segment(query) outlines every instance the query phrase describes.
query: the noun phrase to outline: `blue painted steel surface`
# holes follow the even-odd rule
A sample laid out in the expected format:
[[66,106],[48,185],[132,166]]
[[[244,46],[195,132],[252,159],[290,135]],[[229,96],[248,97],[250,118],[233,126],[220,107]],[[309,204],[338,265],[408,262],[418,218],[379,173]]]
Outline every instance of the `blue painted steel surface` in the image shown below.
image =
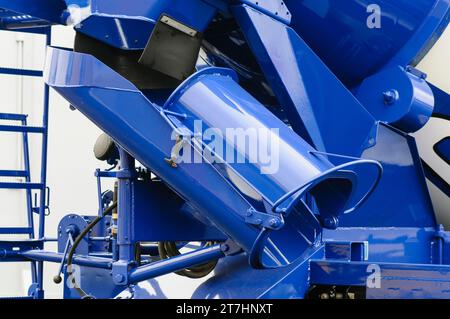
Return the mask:
[[44,133],[44,128],[42,127],[25,126],[19,125],[0,125],[0,132],[17,132],[40,133]]
[[0,234],[14,235],[17,234],[21,235],[28,234],[28,235],[32,233],[33,232],[33,228],[29,227],[4,227],[0,228]]
[[32,250],[37,249],[43,249],[45,243],[41,240],[19,240],[15,240],[3,241],[5,240],[0,241],[0,262],[27,262],[29,260],[20,255],[20,252]]
[[148,19],[141,17],[134,17],[130,18],[126,17],[116,18],[109,16],[94,14],[85,19],[82,24],[76,27],[77,31],[84,33],[96,39],[118,48],[130,50],[140,50],[144,49],[153,30],[156,21],[152,19]]
[[132,270],[129,275],[129,279],[130,283],[135,283],[166,274],[184,269],[193,266],[224,257],[223,246],[219,244],[213,246],[199,249],[189,253],[184,254],[174,257],[145,265]]
[[23,170],[0,170],[0,176],[7,177],[24,177],[28,176],[28,175],[27,171]]
[[[12,1],[8,0],[0,0],[0,7],[8,10],[9,11],[14,11],[16,16],[18,14],[22,14],[29,15],[28,19],[32,17],[41,19],[53,23],[62,23],[61,18],[64,10],[66,9],[66,5],[64,0],[16,0]],[[37,21],[37,26],[40,26],[41,22]],[[31,26],[27,24],[27,28]]]
[[119,261],[113,264],[113,271],[116,263],[125,264],[126,268],[130,260],[133,260],[134,256],[134,244],[132,240],[133,235],[132,230],[132,219],[133,211],[132,204],[133,206],[132,197],[133,196],[132,189],[132,184],[135,171],[135,159],[128,154],[123,148],[119,148],[121,168],[118,174],[118,186],[119,192],[117,202],[118,200],[117,212],[120,213],[120,219],[117,220],[117,245]]
[[359,262],[368,260],[369,256],[369,243],[366,241],[359,242],[347,241],[342,241],[332,240],[325,242],[324,250],[325,254],[325,259],[333,259],[350,261],[355,262]]
[[[114,284],[111,279],[111,271],[108,269],[94,268],[87,266],[82,266],[78,269],[80,277],[79,282],[88,295],[92,296],[99,299],[103,298],[105,299],[112,298],[118,294],[123,290],[123,287]],[[66,285],[64,285],[64,299],[79,299],[80,297],[76,290],[72,289]]]
[[[308,290],[308,271],[309,263],[306,261],[298,262],[285,268],[274,270],[269,269],[256,271],[248,265],[248,257],[244,255],[238,255],[224,258],[220,260],[214,272],[214,276],[210,278],[196,288],[193,288],[191,298],[196,299],[231,299],[235,298],[258,299],[303,298]],[[160,284],[155,278],[138,284],[132,288],[133,294],[133,298],[138,299],[171,298],[171,291],[162,290]],[[317,258],[321,258],[322,252],[320,249],[311,255]],[[177,283],[177,278],[173,278],[173,282]]]
[[373,146],[376,140],[376,121],[362,106],[350,92],[335,77],[301,38],[290,28],[279,22],[261,14],[252,8],[244,6],[234,7],[234,13],[250,45],[279,101],[283,105],[294,130],[321,151],[342,154],[352,156],[360,156],[362,151],[368,147]]
[[[46,35],[48,31],[48,28],[52,23],[48,21],[30,16],[29,14],[18,13],[0,8],[0,30],[4,30],[14,32],[22,32],[36,34]],[[21,7],[25,11],[26,7]]]
[[[77,31],[81,32],[108,44],[112,46],[128,50],[144,49],[156,23],[163,13],[171,17],[175,17],[180,22],[198,31],[203,32],[217,11],[216,8],[201,0],[190,0],[188,4],[185,0],[175,0],[161,1],[157,0],[141,1],[132,5],[121,0],[94,0],[89,3],[87,7],[91,14],[83,20],[83,22],[75,27]],[[79,0],[70,1],[74,3],[79,3]],[[82,3],[79,7],[83,7]]]
[[[34,209],[32,201],[32,195],[33,187],[31,181],[31,169],[29,149],[29,139],[28,135],[29,131],[24,130],[22,133],[23,165],[23,170],[1,170],[0,176],[13,177],[18,177],[23,179],[27,186],[25,190],[28,229],[24,232],[29,237],[29,242],[36,243],[34,240],[35,236],[35,225],[33,213],[34,213]],[[24,114],[20,114],[0,113],[0,120],[17,121],[20,123],[21,128],[27,128],[28,124],[27,120],[28,116]],[[37,283],[37,271],[35,262],[31,262],[30,266],[32,283]],[[40,187],[35,189],[42,190],[45,186],[41,183]],[[43,249],[37,245],[34,249],[38,248]],[[5,186],[4,183],[0,188]]]
[[133,205],[132,226],[132,242],[173,241],[223,241],[228,238],[215,227],[211,225],[210,221],[202,217],[200,213],[161,182],[132,181],[132,191],[134,195],[132,201]]
[[1,74],[16,75],[32,76],[37,77],[42,77],[43,73],[42,71],[34,70],[26,70],[20,69],[6,68],[2,67],[0,68],[0,72]]
[[[48,84],[44,84],[44,91],[42,115],[42,126],[44,129],[41,142],[40,182],[44,185],[39,194],[39,205],[38,209],[39,221],[38,225],[37,236],[41,239],[45,237],[45,226],[46,212],[48,207],[46,204],[49,190],[46,185],[47,181],[47,162],[48,140],[49,118],[49,97],[50,93]],[[37,279],[36,298],[44,298],[44,282],[43,284],[44,276],[44,266],[43,262],[37,262]],[[51,45],[52,37],[52,32],[51,28],[47,28],[46,33],[45,32],[47,46]]]
[[[0,182],[0,189],[10,189],[25,190],[27,216],[27,227],[5,227],[0,230],[3,234],[14,234],[27,235],[29,243],[36,243],[36,239],[42,243],[46,241],[44,234],[45,217],[48,210],[49,213],[49,189],[46,185],[47,150],[48,117],[49,101],[49,87],[44,85],[43,117],[41,127],[29,126],[27,120],[27,114],[16,114],[0,113],[0,120],[19,121],[20,125],[0,125],[0,131],[21,133],[22,137],[23,161],[23,170],[2,170],[3,176],[22,178],[22,182]],[[15,28],[24,32],[31,32],[45,35],[47,45],[51,44],[51,27],[44,27],[49,24],[41,22],[28,16],[18,16],[10,11],[0,9],[0,28]],[[38,133],[42,135],[40,182],[32,182],[31,167],[29,149],[29,133]],[[56,1],[48,1],[44,3],[40,1],[23,1],[8,4],[8,9],[25,8],[33,12],[43,12],[40,10],[48,10],[41,15],[51,20],[51,16],[61,8],[56,5]],[[43,262],[37,262],[30,259],[31,263],[30,267],[32,284],[29,289],[29,298],[44,298],[43,281]],[[0,73],[10,75],[41,77],[44,72],[35,70],[0,68]],[[39,229],[35,229],[34,213],[39,213]],[[35,190],[35,204],[32,203],[32,190]],[[34,249],[42,249],[42,245],[36,245]],[[40,197],[39,205],[37,201],[38,193]]]
[[26,30],[32,28],[47,27],[51,24],[47,21],[43,20],[27,15],[22,15],[17,14],[10,16],[4,16],[0,18],[0,29],[7,30],[16,31]]
[[[355,86],[369,76],[379,71],[387,65],[415,65],[438,38],[449,22],[449,0],[440,0],[394,1],[386,0],[351,0],[347,1],[335,0],[328,1],[286,0],[285,2],[293,16],[292,23],[293,27],[340,79],[349,86]],[[368,21],[373,21],[372,10],[368,11],[369,5],[378,5],[381,12],[381,28],[369,28]]]
[[[319,247],[314,247],[305,252],[305,256],[289,266],[279,269],[268,269],[255,271],[247,263],[245,256],[238,256],[228,257],[222,260],[219,264],[215,272],[215,276],[209,279],[198,287],[192,296],[194,298],[222,299],[243,298],[279,299],[282,298],[304,298],[308,290],[309,262],[309,258],[322,258],[324,250]],[[243,287],[245,287],[245,293],[241,292]]]
[[266,1],[252,0],[243,0],[239,1],[254,8],[275,19],[279,20],[284,23],[289,24],[291,21],[292,16],[291,13],[282,0],[270,0]]
[[[414,228],[406,227],[398,228],[380,227],[350,228],[342,227],[335,231],[324,230],[324,237],[334,241],[344,242],[348,241],[357,242],[368,242],[368,253],[369,261],[374,263],[387,262],[393,263],[430,264],[432,261],[432,249],[431,244],[436,234],[436,228]],[[449,264],[449,258],[444,262]]]
[[[63,257],[63,253],[56,253],[40,250],[28,250],[20,253],[20,255],[30,260],[45,262],[49,262],[60,263]],[[75,255],[73,259],[73,264],[77,265],[90,267],[104,269],[111,269],[111,260],[107,258],[96,257],[92,256],[79,256]]]
[[[89,220],[88,218],[73,214],[68,214],[61,220],[57,228],[58,232],[58,252],[62,253],[64,251],[66,244],[69,239],[69,233],[72,239],[76,238],[81,231],[88,225]],[[83,254],[87,255],[89,252],[89,242],[87,237],[80,242],[75,253],[79,254]]]
[[[263,107],[253,98],[242,90],[233,79],[234,75],[219,69],[204,69],[189,79],[177,89],[165,104],[164,109],[177,114],[183,114],[185,119],[167,114],[182,136],[184,128],[190,133],[204,135],[208,129],[215,129],[226,144],[223,148],[211,146],[211,151],[220,159],[217,169],[223,171],[227,170],[227,166],[232,167],[237,174],[261,195],[261,199],[273,204],[285,194],[312,180],[320,173],[332,168],[321,156],[315,155],[314,150],[296,135],[286,126]],[[225,157],[235,141],[233,136],[225,135],[227,128],[238,128],[248,132],[253,129],[258,130],[258,134],[265,133],[266,139],[273,141],[268,150],[275,157],[279,151],[278,163],[274,163],[274,167],[266,166],[260,158],[249,158],[253,154],[246,153],[245,149],[240,148],[234,151],[232,158],[244,158],[250,163],[229,162]],[[229,173],[228,180],[233,184],[233,176]],[[218,106],[211,115],[211,105]],[[199,106],[198,100],[209,101]],[[288,148],[295,148],[298,154],[291,152]],[[280,209],[289,202],[287,197]],[[200,125],[196,127],[197,121],[202,121]],[[234,181],[235,187],[239,188],[238,184]],[[296,191],[288,197],[296,195]],[[256,196],[249,196],[255,200]],[[221,159],[218,154],[223,154]],[[308,172],[305,167],[310,167]]]
[[374,286],[366,289],[366,298],[371,299],[399,298],[418,299],[430,299],[437,298],[446,299],[450,298],[450,265],[436,265],[385,263],[374,263],[366,262],[354,263],[342,261],[327,261],[311,260],[311,283],[322,285],[361,286],[365,287],[370,279],[369,275],[374,274],[374,269],[380,272],[375,275],[379,276],[379,283],[374,282]]
[[0,113],[0,120],[5,120],[18,121],[22,121],[26,119],[27,117],[27,115],[23,114],[5,113]]
[[[135,17],[140,16],[145,17],[151,20],[156,21],[163,12],[171,16],[176,17],[191,27],[200,31],[204,30],[209,25],[209,19],[213,16],[217,9],[206,2],[201,0],[192,0],[188,3],[184,0],[177,0],[161,1],[157,0],[141,1],[134,3],[130,5],[120,0],[91,0],[90,3],[92,11],[107,15],[114,15]],[[80,0],[70,1],[76,3]],[[87,2],[83,0],[81,2]]]
[[41,183],[18,182],[1,182],[0,185],[0,189],[43,189],[44,187],[45,186]]
[[[127,81],[91,56],[58,49],[49,49],[46,73],[46,82],[70,100],[72,104],[111,135],[120,145],[171,185],[182,197],[189,198],[191,204],[225,233],[238,242],[249,254],[253,266],[279,266],[290,263],[300,256],[303,250],[318,239],[317,233],[305,242],[304,230],[299,226],[305,212],[299,212],[293,207],[298,201],[287,197],[281,208],[285,208],[284,215],[267,210],[264,205],[273,205],[275,201],[296,187],[300,187],[289,196],[299,196],[309,190],[316,189],[317,203],[324,217],[338,218],[339,214],[346,210],[347,199],[351,199],[354,206],[369,188],[361,190],[358,176],[366,174],[375,180],[377,176],[363,171],[364,167],[377,162],[356,161],[335,168],[323,157],[312,154],[313,149],[309,146],[236,84],[231,73],[217,69],[204,69],[187,80],[170,97],[163,109],[159,109]],[[264,167],[255,158],[241,164],[234,164],[230,162],[208,163],[212,159],[203,158],[203,163],[196,162],[182,163],[175,169],[163,161],[171,154],[173,130],[180,136],[183,129],[191,135],[201,133],[195,131],[195,120],[203,120],[205,128],[212,127],[224,133],[226,128],[221,123],[228,123],[234,127],[246,130],[254,126],[279,146],[279,170],[264,175]],[[298,245],[293,249],[284,242],[288,236],[295,236],[305,247],[300,250]],[[121,98],[135,99],[134,109],[123,109]],[[261,211],[261,222],[248,224],[246,218]],[[153,134],[146,123],[150,118],[154,124],[159,134]],[[180,120],[172,114],[185,113],[186,121]],[[320,188],[329,179],[330,192]],[[204,151],[191,144],[192,153]],[[128,206],[131,198],[127,197],[120,202]],[[249,155],[242,149],[237,149],[247,160]],[[198,99],[210,100],[207,104],[198,104]],[[352,173],[353,167],[362,168],[356,174]],[[190,179],[199,186],[192,190]],[[225,148],[231,148],[230,140],[226,140]],[[352,184],[358,197],[354,198],[352,194]],[[79,73],[80,69],[86,72],[87,77]],[[269,130],[277,129],[277,136]],[[264,219],[269,220],[270,226],[265,224]],[[211,105],[217,106],[211,113]],[[271,230],[280,230],[272,235]],[[205,184],[202,190],[200,182]],[[122,208],[128,212],[130,208]],[[350,183],[342,184],[346,180]]]
[[[348,226],[360,226],[367,225],[367,220],[372,220],[370,225],[385,226],[434,226],[433,211],[423,175],[414,141],[401,133],[376,124],[376,121],[344,86],[336,78],[293,30],[278,22],[258,13],[254,9],[243,6],[234,8],[235,14],[265,74],[285,108],[295,130],[304,137],[310,137],[317,149],[340,154],[359,156],[380,161],[383,165],[385,171],[381,182],[382,186],[356,214],[342,218],[341,225]],[[301,126],[295,125],[297,118],[302,120]],[[404,192],[405,187],[409,189],[410,194]],[[417,116],[412,112],[411,117]],[[417,211],[424,212],[418,215]],[[399,178],[400,173],[404,178]]]
[[[394,1],[390,0],[311,1],[307,0],[236,1],[208,0],[141,1],[133,4],[117,0],[20,1],[0,1],[0,6],[10,11],[0,11],[0,27],[8,29],[71,22],[77,31],[124,50],[139,50],[144,48],[156,22],[163,13],[207,35],[213,17],[219,12],[223,19],[233,18],[228,35],[217,29],[207,39],[218,38],[211,46],[205,45],[209,63],[234,68],[254,97],[237,84],[236,73],[228,69],[204,67],[178,87],[166,101],[167,92],[141,91],[93,56],[50,48],[45,79],[74,106],[114,139],[120,150],[120,170],[113,172],[96,172],[97,178],[110,177],[119,179],[118,223],[107,217],[80,243],[73,264],[81,265],[82,287],[87,293],[101,298],[114,297],[130,283],[136,283],[134,297],[170,297],[153,278],[141,286],[139,282],[220,257],[214,276],[195,289],[192,298],[304,298],[311,285],[366,286],[375,268],[380,270],[381,287],[365,289],[367,298],[450,298],[450,235],[436,222],[419,155],[413,138],[406,134],[422,127],[431,115],[448,119],[448,95],[425,82],[425,76],[412,68],[436,41],[449,21],[449,0]],[[228,128],[263,129],[279,143],[279,169],[271,174],[261,174],[265,163],[252,161],[247,149],[235,147],[225,134],[225,145],[217,146],[191,138],[208,132],[212,128],[220,133]],[[135,245],[146,241],[226,241],[229,237],[246,251],[238,256],[225,256],[225,243],[157,262],[147,256],[138,267]],[[43,261],[64,262],[64,254],[42,251],[42,240],[33,247],[30,242],[19,243],[19,252],[13,250],[14,243],[0,241],[0,261],[31,261],[39,263],[31,296],[42,297]],[[68,247],[68,232],[78,233],[94,217],[70,215],[60,223],[59,252]],[[206,150],[217,157],[229,149],[246,160],[243,164],[225,160],[213,162],[202,153]],[[42,172],[39,238],[44,234],[46,166]],[[158,177],[154,180],[141,180],[135,165],[135,158]],[[8,131],[47,133],[47,123],[41,129],[23,126],[1,126]],[[187,149],[193,154],[201,153],[202,164],[177,162]],[[236,43],[234,54],[228,56],[213,46],[231,40]],[[34,227],[2,228],[0,232],[29,233]],[[381,10],[381,28],[368,26],[376,16],[376,4]],[[103,195],[99,186],[100,211],[113,199]],[[373,194],[370,190],[377,180],[378,162],[382,164],[383,174]],[[445,140],[436,145],[438,153],[447,157],[447,144]],[[0,171],[5,176],[24,176],[26,170]],[[0,184],[4,186],[30,189],[35,186],[29,182],[22,184]],[[78,298],[76,292],[65,285],[65,298]],[[48,87],[45,93],[44,124],[48,119]],[[0,119],[26,120],[13,114],[0,114]],[[292,131],[261,104],[267,104],[273,113],[292,126]],[[252,267],[282,266],[274,269],[256,270]],[[154,244],[145,251],[151,255],[157,253]],[[117,236],[108,232],[110,226],[117,227]],[[362,205],[356,205],[366,194],[370,195]],[[181,145],[186,147],[182,153],[174,151]],[[145,285],[154,287],[152,293],[145,290]]]
[[434,111],[433,116],[436,117],[443,119],[450,120],[450,94],[448,94],[443,91],[435,86],[434,86],[429,83],[430,86],[433,91],[433,94],[435,98],[435,107]]
[[408,133],[417,131],[423,127],[427,123],[433,112],[434,104],[434,98],[432,90],[424,79],[425,75],[421,74],[417,75],[410,72],[400,67],[386,69],[365,80],[358,89],[357,96],[359,100],[370,113],[377,119],[392,125]]
[[383,164],[383,175],[379,186],[365,204],[352,216],[343,216],[340,225],[344,227],[365,227],[369,226],[382,227],[436,227],[436,221],[430,197],[424,176],[420,158],[414,138],[398,130],[385,125],[380,125],[378,131],[377,144],[363,153],[361,157],[376,160]]

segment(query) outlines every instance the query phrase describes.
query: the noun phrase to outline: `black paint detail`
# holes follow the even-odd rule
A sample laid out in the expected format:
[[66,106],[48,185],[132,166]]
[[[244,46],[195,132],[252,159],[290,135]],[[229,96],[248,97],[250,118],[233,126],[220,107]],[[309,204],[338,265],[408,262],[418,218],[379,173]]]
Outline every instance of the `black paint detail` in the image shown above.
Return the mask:
[[422,163],[426,178],[429,180],[437,187],[448,196],[450,197],[450,185],[438,174],[423,160],[422,159]]
[[437,155],[442,159],[449,165],[450,165],[450,136],[446,137],[437,143],[435,144],[433,148]]

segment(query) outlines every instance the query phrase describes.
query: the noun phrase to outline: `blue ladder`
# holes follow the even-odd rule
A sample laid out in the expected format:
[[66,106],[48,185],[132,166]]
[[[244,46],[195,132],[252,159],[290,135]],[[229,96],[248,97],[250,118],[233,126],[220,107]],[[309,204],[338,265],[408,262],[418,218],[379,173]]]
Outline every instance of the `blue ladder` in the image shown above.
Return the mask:
[[[22,142],[24,167],[20,170],[0,170],[0,178],[4,179],[6,178],[23,179],[19,182],[15,181],[0,181],[0,189],[8,189],[25,190],[26,194],[27,220],[27,225],[24,227],[0,227],[0,235],[25,235],[29,239],[17,240],[0,240],[0,262],[31,262],[31,275],[32,283],[27,296],[19,297],[11,297],[15,299],[40,299],[44,298],[43,280],[43,262],[30,261],[24,258],[10,258],[7,251],[18,251],[33,249],[42,249],[45,241],[45,219],[47,211],[49,211],[49,189],[46,184],[47,174],[48,123],[49,101],[49,87],[45,84],[44,93],[42,127],[29,126],[27,120],[28,115],[22,114],[0,113],[0,135],[4,132],[14,132],[22,135]],[[31,172],[29,148],[29,134],[42,134],[41,153],[41,173],[39,182],[31,182]],[[19,76],[42,77],[43,71],[8,68],[0,67],[0,74],[15,76]],[[45,35],[47,45],[51,45],[51,26],[33,29],[32,32]],[[36,235],[36,230],[33,217],[35,213],[39,215],[39,223]],[[35,195],[35,202],[33,205],[33,191]],[[39,201],[36,200],[39,194]]]

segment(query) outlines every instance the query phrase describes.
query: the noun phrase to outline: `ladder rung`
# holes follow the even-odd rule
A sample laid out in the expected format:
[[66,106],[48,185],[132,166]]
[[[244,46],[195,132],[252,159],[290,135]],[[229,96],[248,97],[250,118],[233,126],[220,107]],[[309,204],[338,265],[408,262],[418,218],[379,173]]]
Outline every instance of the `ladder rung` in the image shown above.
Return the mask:
[[4,113],[0,113],[0,120],[5,120],[20,121],[24,120],[28,117],[27,116],[26,114],[22,114]]
[[18,234],[31,234],[33,233],[33,229],[30,227],[1,227],[0,230],[0,234],[2,235],[9,234],[7,235]]
[[0,170],[0,176],[3,177],[28,177],[29,175],[29,173],[27,171],[23,170]]
[[29,76],[36,77],[42,77],[43,75],[43,71],[35,70],[20,69],[12,68],[0,67],[0,74],[15,75]]
[[37,133],[44,133],[45,131],[46,130],[42,127],[29,126],[25,126],[17,125],[18,126],[12,125],[0,125],[0,131],[5,132],[18,132]]
[[45,188],[43,187],[45,186],[41,183],[33,183],[25,182],[21,183],[9,182],[0,182],[0,189],[33,189],[37,190]]

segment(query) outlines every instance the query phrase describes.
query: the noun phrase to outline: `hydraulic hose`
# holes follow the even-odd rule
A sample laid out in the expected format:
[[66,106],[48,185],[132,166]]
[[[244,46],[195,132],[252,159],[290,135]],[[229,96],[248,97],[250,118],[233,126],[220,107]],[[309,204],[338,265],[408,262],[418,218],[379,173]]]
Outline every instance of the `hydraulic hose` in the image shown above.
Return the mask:
[[[72,268],[73,257],[76,249],[80,243],[93,227],[106,216],[112,213],[112,212],[117,206],[117,201],[116,201],[103,211],[102,215],[98,216],[78,235],[73,244],[68,254],[67,261],[67,274],[71,277],[73,273]],[[88,295],[84,290],[73,282],[76,290],[79,294],[82,299],[93,299],[93,297]]]

